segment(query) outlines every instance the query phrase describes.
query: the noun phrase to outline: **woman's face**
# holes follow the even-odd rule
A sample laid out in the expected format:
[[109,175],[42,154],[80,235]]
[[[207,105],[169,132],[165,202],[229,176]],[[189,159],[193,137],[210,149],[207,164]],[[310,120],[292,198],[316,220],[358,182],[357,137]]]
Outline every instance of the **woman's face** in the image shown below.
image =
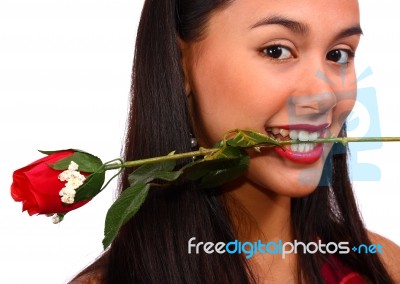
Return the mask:
[[[200,42],[182,44],[183,59],[187,82],[191,89],[193,114],[199,123],[195,128],[201,145],[210,146],[222,138],[226,131],[237,128],[254,130],[273,136],[278,139],[300,139],[305,140],[333,135],[337,136],[347,115],[352,109],[356,95],[356,78],[353,58],[361,33],[357,0],[282,0],[278,1],[266,0],[235,0],[231,5],[213,14],[208,23],[205,36]],[[279,149],[263,149],[261,153],[252,152],[247,181],[279,194],[290,196],[300,196],[310,193],[316,186],[320,178],[324,161],[331,148],[329,144],[311,145],[303,144],[299,146],[288,146],[285,152]]]

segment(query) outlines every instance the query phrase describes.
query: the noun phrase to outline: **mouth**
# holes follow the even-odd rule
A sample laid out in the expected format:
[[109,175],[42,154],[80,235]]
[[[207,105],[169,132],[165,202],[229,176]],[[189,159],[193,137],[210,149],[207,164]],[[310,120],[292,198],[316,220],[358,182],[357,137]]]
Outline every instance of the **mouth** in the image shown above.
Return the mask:
[[[277,127],[271,127],[266,129],[267,133],[270,137],[280,141],[286,141],[290,140],[306,142],[320,138],[324,138],[329,124],[326,124],[317,126],[309,125],[296,125]],[[323,150],[322,143],[300,143],[283,146],[283,149],[279,147],[273,147],[279,155],[292,161],[302,163],[312,163],[316,161],[321,157]]]

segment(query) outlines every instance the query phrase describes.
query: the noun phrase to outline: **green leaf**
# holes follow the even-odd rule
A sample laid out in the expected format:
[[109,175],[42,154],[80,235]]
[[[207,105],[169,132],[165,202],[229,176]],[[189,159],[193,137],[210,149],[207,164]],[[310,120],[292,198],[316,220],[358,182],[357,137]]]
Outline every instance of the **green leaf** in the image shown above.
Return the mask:
[[226,161],[225,166],[219,169],[210,171],[202,177],[200,181],[200,185],[205,188],[211,188],[220,186],[226,183],[234,180],[243,175],[243,173],[247,170],[249,161],[249,157],[246,155],[240,158],[233,160]]
[[94,173],[88,176],[85,181],[84,184],[79,187],[76,192],[75,198],[75,202],[90,199],[97,195],[101,190],[103,184],[105,180],[105,172],[97,172],[99,173]]
[[158,172],[154,175],[154,179],[160,179],[162,180],[171,182],[176,180],[182,175],[182,171],[178,170],[180,171],[164,172]]
[[204,159],[207,160],[226,159],[233,159],[240,158],[243,154],[243,150],[237,147],[233,147],[231,146],[227,145],[219,149],[211,154],[206,156]]
[[109,209],[107,213],[105,224],[105,235],[103,241],[103,246],[105,250],[108,247],[116,236],[120,228],[124,224],[137,213],[147,196],[149,191],[150,186],[147,184],[136,184],[130,187],[123,191],[120,196]]
[[160,179],[168,181],[173,181],[177,179],[183,173],[180,171],[172,171],[175,167],[176,163],[173,159],[168,161],[159,162],[155,163],[147,164],[141,166],[129,175],[128,179],[131,186],[137,184],[145,184],[150,182],[156,179]]
[[238,147],[252,147],[261,144],[271,144],[271,146],[275,146],[273,145],[279,146],[279,142],[276,140],[267,136],[267,135],[258,132],[247,130],[236,130],[235,135],[227,140],[226,143],[231,146]]
[[100,167],[104,166],[103,165],[102,161],[97,157],[88,153],[82,152],[76,152],[70,156],[60,160],[53,164],[49,165],[52,168],[56,170],[66,170],[72,161],[74,161],[79,166],[78,170],[81,172],[93,173],[98,171]]
[[85,151],[77,149],[63,149],[59,150],[38,150],[39,152],[44,154],[49,155],[60,152],[70,151],[86,153]]
[[249,159],[247,154],[243,149],[230,146],[224,146],[223,148],[202,160],[195,161],[185,166],[181,169],[184,174],[184,178],[192,181],[199,180],[202,187],[215,187],[239,177],[247,168]]
[[191,180],[193,181],[198,180],[207,174],[211,171],[215,171],[225,167],[230,163],[232,162],[232,159],[216,159],[214,160],[198,160],[190,163],[184,166],[181,170],[182,172],[183,170],[183,177],[186,179]]
[[49,155],[60,152],[69,151],[72,149],[65,149],[63,150],[54,150],[50,151],[44,150],[37,150],[41,153],[44,154]]
[[213,147],[214,148],[221,148],[224,144],[224,140],[221,140],[216,143],[215,144]]
[[198,180],[212,171],[217,171],[224,168],[229,166],[233,160],[238,159],[247,154],[239,148],[229,146],[225,146],[220,149],[207,156],[203,159],[192,162],[188,164],[181,168],[184,174],[184,178],[191,180]]

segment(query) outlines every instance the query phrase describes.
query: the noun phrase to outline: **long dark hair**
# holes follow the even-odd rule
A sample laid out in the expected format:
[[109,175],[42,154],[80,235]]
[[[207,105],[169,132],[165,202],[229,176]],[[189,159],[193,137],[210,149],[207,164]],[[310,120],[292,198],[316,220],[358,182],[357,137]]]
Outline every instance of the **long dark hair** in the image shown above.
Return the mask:
[[[218,189],[206,190],[196,188],[195,184],[185,183],[166,189],[152,189],[146,201],[137,214],[121,230],[108,251],[80,275],[98,270],[102,272],[103,283],[256,283],[255,279],[245,259],[240,254],[189,254],[187,245],[190,238],[196,237],[196,241],[229,242],[236,239],[231,219]],[[188,109],[178,38],[188,42],[199,40],[206,32],[207,22],[212,12],[229,5],[232,0],[145,0],[137,35],[132,77],[131,102],[124,154],[125,159],[130,160],[167,154],[172,150],[179,152],[190,151],[191,120]],[[347,172],[347,150],[336,144],[326,162],[321,185],[308,197],[292,199],[292,223],[295,239],[305,242],[315,241],[317,237],[327,242],[347,241],[351,244],[370,243],[358,211]],[[363,274],[374,283],[392,283],[391,279],[376,255],[349,254],[337,257],[350,268]],[[300,253],[298,264],[298,282],[324,283],[320,272],[322,263],[328,261],[321,256]],[[121,179],[120,188],[127,188],[127,170]]]

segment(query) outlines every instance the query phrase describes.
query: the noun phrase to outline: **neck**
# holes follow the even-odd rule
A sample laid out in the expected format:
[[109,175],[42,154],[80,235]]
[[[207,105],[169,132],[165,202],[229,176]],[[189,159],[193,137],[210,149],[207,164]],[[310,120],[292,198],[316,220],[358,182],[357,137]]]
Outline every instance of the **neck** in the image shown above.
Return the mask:
[[[271,242],[278,243],[279,241],[286,242],[293,242],[293,234],[291,222],[291,198],[279,195],[248,182],[245,181],[227,190],[226,196],[226,202],[233,224],[237,238],[241,242],[256,242],[260,241],[265,244]],[[255,254],[249,261],[252,272],[260,283],[277,282],[296,283],[295,278],[297,274],[297,259],[295,254],[289,254],[283,259],[272,254]]]
[[264,242],[277,241],[282,240],[283,242],[292,241],[291,210],[291,198],[289,197],[278,195],[270,191],[260,187],[247,181],[243,181],[234,185],[234,188],[228,188],[226,195],[226,200],[229,212],[230,212],[236,234],[240,241],[248,241],[252,242],[260,240]]

